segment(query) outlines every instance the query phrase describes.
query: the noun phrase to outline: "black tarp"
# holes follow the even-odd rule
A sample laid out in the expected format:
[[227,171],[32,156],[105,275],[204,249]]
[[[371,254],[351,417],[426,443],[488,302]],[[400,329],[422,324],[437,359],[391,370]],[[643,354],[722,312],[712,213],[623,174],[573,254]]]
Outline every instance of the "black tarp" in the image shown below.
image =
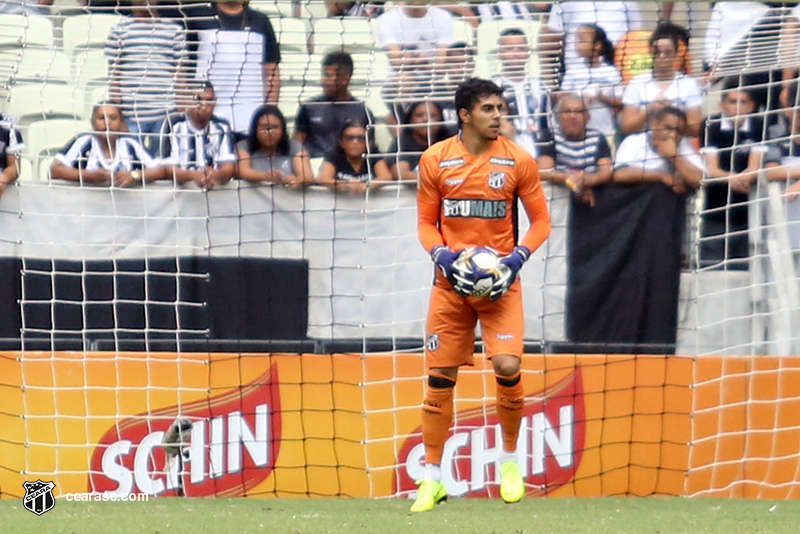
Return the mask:
[[686,195],[677,195],[664,185],[654,183],[638,185],[609,185],[596,191],[596,206],[592,208],[573,199],[568,232],[567,336],[570,341],[595,343],[674,344],[676,340],[679,281],[681,264],[681,244],[685,221]]
[[120,338],[261,340],[272,339],[302,340],[306,338],[308,322],[308,262],[303,260],[203,257],[78,261],[66,260],[0,258],[0,270],[5,288],[0,294],[0,338],[19,338],[23,326],[26,337],[73,336],[96,339]]

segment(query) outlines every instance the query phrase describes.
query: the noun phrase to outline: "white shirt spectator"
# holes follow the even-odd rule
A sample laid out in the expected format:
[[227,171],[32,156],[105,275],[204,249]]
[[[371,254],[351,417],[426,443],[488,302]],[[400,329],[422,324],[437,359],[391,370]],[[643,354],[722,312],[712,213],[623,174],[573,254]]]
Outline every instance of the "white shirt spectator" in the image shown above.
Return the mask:
[[214,117],[204,129],[198,129],[183,115],[172,121],[166,121],[161,133],[162,144],[160,154],[164,164],[177,166],[184,169],[203,169],[207,167],[218,167],[222,164],[237,161],[231,128],[227,121]]
[[703,103],[701,87],[696,79],[681,73],[676,73],[675,78],[665,87],[658,81],[653,78],[652,72],[647,72],[636,76],[630,81],[623,94],[622,101],[624,106],[645,106],[663,99],[685,112],[690,109],[701,108]]
[[[446,10],[435,6],[428,8],[424,17],[414,17],[408,16],[403,7],[397,7],[386,12],[377,19],[378,37],[380,48],[386,48],[390,46],[398,46],[404,51],[412,52],[419,57],[429,57],[432,61],[436,54],[437,48],[447,48],[452,44],[453,34],[452,15]],[[394,75],[393,67],[390,65],[390,76]]]
[[643,20],[639,2],[629,1],[572,1],[568,2],[556,2],[550,11],[548,28],[557,33],[565,33],[565,46],[564,55],[566,68],[581,60],[576,50],[576,30],[582,24],[595,24],[602,28],[611,42],[616,45],[624,35],[633,30],[643,26]]
[[710,67],[716,64],[730,52],[745,36],[769,11],[769,7],[761,2],[729,2],[716,2],[707,26],[704,41],[704,63]]
[[489,22],[497,20],[526,20],[530,18],[530,12],[525,3],[503,0],[490,3],[482,3],[475,6],[481,23]]
[[96,136],[101,134],[84,134],[79,136],[61,153],[56,155],[55,159],[66,166],[78,169],[91,170],[104,169],[112,173],[124,170],[128,172],[139,169],[156,167],[158,163],[151,157],[138,140],[132,137],[121,136],[116,139],[114,157],[110,159],[106,157]]
[[584,64],[575,64],[568,69],[562,81],[561,89],[566,92],[574,92],[582,95],[587,102],[590,118],[587,125],[588,127],[599,131],[605,135],[614,135],[616,131],[616,121],[614,109],[596,98],[601,93],[618,100],[622,98],[623,93],[622,76],[616,67],[608,64],[604,64],[597,66],[590,66]]
[[[649,134],[645,132],[628,135],[617,149],[615,157],[614,168],[618,169],[622,167],[632,167],[646,171],[674,172],[671,163],[660,155],[652,146]],[[678,153],[686,158],[692,165],[701,170],[705,169],[703,160],[699,153],[694,149],[689,139],[683,137],[678,146]]]

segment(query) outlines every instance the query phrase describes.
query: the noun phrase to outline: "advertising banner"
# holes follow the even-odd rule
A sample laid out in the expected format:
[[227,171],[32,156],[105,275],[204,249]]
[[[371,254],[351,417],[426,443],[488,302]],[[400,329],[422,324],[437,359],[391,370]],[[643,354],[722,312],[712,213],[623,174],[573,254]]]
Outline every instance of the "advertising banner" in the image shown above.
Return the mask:
[[[378,497],[411,494],[422,474],[423,450],[420,427],[420,407],[424,389],[424,366],[421,354],[253,354],[35,353],[0,353],[0,463],[0,489],[4,498],[24,495],[23,483],[40,479],[55,482],[54,495],[76,492],[202,496],[331,496]],[[531,496],[673,495],[693,494],[758,496],[745,474],[778,483],[769,497],[785,496],[797,470],[798,429],[799,387],[779,377],[790,367],[800,370],[798,359],[784,359],[779,366],[769,359],[591,355],[528,355],[524,359],[525,402],[517,456]],[[446,442],[442,464],[443,480],[451,496],[478,497],[497,496],[496,470],[501,438],[491,364],[478,355],[475,368],[462,368],[456,390],[455,422]],[[190,420],[182,443],[170,447],[168,435],[176,420]],[[747,404],[748,394],[773,401]]]

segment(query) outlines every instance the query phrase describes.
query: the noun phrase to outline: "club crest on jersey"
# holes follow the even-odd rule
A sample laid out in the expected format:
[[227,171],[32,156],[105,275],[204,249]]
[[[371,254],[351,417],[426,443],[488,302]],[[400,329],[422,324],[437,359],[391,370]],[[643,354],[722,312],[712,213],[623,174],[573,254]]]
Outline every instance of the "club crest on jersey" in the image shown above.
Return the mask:
[[440,168],[447,168],[459,166],[465,164],[465,159],[458,157],[460,158],[455,158],[451,159],[443,160],[439,163]]
[[515,166],[515,162],[513,159],[496,157],[491,157],[489,161],[490,164],[513,167]]
[[497,189],[501,189],[505,184],[506,176],[506,172],[489,172],[488,185],[492,188]]
[[439,346],[439,339],[438,334],[429,334],[426,341],[426,346],[429,351],[435,351]]

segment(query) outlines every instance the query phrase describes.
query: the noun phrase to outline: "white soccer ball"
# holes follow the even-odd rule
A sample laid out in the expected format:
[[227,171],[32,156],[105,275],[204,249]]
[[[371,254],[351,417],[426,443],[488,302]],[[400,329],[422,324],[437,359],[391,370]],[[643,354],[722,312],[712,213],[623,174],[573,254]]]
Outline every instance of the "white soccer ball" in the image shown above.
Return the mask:
[[489,295],[496,280],[500,277],[501,273],[500,255],[494,250],[488,247],[471,247],[464,250],[455,261],[454,267],[469,275],[474,282],[474,286],[471,295],[477,297],[485,297]]

